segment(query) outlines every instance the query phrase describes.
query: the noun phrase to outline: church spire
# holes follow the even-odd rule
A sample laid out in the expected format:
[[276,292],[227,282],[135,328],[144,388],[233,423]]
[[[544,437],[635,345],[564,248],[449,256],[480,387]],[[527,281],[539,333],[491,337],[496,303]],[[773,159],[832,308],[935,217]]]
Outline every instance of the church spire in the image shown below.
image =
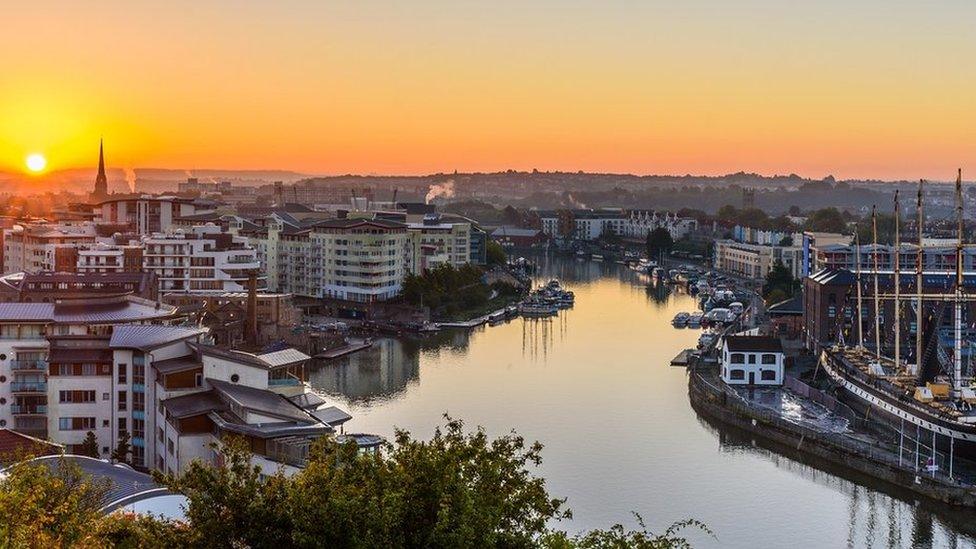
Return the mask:
[[108,197],[107,177],[105,171],[103,144],[103,140],[100,138],[99,155],[99,159],[98,170],[94,186],[94,191],[91,196],[92,201],[102,200]]

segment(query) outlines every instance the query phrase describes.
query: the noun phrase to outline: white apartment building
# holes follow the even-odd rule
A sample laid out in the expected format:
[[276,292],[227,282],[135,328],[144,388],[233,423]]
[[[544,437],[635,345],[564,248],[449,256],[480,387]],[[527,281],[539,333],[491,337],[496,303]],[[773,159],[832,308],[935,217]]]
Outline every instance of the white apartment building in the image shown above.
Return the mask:
[[471,230],[471,223],[442,222],[436,214],[431,214],[424,217],[423,221],[407,223],[408,232],[413,236],[414,245],[419,252],[414,255],[424,262],[415,270],[419,271],[425,268],[432,268],[445,263],[457,267],[470,262]]
[[77,255],[75,259],[75,272],[82,273],[112,273],[140,271],[143,267],[143,248],[141,244],[120,245],[99,242],[92,244],[74,245]]
[[92,244],[96,239],[95,225],[90,222],[80,222],[78,223],[40,223],[18,224],[11,228],[3,230],[3,274],[18,272],[37,272],[55,269],[55,250],[58,246]]
[[376,219],[334,219],[317,222],[303,228],[297,228],[273,217],[269,222],[267,232],[256,233],[251,237],[263,267],[269,273],[268,284],[277,291],[312,297],[325,297],[358,302],[370,302],[390,299],[400,292],[404,277],[412,270],[414,246],[406,226],[401,223]]
[[[261,269],[257,251],[248,244],[247,238],[223,232],[219,226],[209,223],[205,225],[193,227],[189,230],[179,229],[169,233],[156,233],[143,239],[143,268],[156,274],[160,283],[159,292],[237,292],[246,290],[249,271]],[[258,287],[263,290],[266,286],[266,278],[263,273],[258,273]]]
[[647,234],[656,229],[662,227],[667,229],[673,239],[677,240],[687,235],[692,231],[696,230],[698,226],[697,220],[689,218],[681,218],[669,212],[659,212],[652,210],[630,210],[628,216],[623,222],[621,236],[632,238],[646,238]]
[[576,240],[591,241],[599,239],[602,235],[607,234],[623,235],[626,218],[621,211],[598,211],[589,210],[574,212],[574,231],[573,235]]
[[803,248],[799,246],[777,246],[741,243],[730,240],[716,240],[714,245],[713,268],[744,277],[760,280],[765,278],[777,261],[782,262],[790,271],[796,279],[802,278],[804,274]]
[[333,432],[352,417],[309,391],[303,369],[309,357],[293,348],[259,355],[209,346],[206,328],[166,325],[176,319],[176,308],[129,296],[115,296],[83,299],[62,299],[54,303],[0,303],[0,426],[66,445],[68,452],[78,453],[90,432],[95,436],[100,458],[107,458],[126,434],[132,449],[127,459],[135,468],[180,472],[194,459],[216,460],[211,445],[229,433],[249,439],[254,452],[252,462],[270,472],[281,466],[291,473],[303,464],[313,439]]
[[174,219],[180,217],[203,213],[197,206],[193,199],[162,196],[157,197],[147,196],[110,198],[96,205],[94,209],[96,222],[117,225],[125,225],[128,231],[143,235],[158,232],[167,232],[172,229]]

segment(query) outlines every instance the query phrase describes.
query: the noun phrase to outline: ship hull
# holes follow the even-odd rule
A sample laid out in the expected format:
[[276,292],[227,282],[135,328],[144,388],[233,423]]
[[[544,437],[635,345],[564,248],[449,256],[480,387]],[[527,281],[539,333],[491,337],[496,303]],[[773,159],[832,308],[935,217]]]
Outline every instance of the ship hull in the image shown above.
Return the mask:
[[934,432],[937,452],[947,454],[951,451],[955,458],[959,458],[976,461],[976,425],[964,424],[943,418],[934,411],[930,412],[910,399],[904,400],[875,386],[863,373],[826,351],[820,363],[837,388],[840,400],[868,419],[885,423],[897,431],[903,428],[906,435],[914,438],[916,432],[920,432],[920,439],[923,445],[930,446]]

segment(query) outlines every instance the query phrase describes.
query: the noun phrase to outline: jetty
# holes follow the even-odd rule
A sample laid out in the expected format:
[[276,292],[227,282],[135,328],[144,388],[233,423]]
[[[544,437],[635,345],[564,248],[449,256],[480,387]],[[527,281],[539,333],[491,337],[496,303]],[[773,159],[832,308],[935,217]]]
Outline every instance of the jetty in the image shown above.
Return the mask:
[[317,354],[312,358],[321,359],[336,359],[371,347],[373,343],[371,340],[367,340],[359,343],[353,343],[327,350]]

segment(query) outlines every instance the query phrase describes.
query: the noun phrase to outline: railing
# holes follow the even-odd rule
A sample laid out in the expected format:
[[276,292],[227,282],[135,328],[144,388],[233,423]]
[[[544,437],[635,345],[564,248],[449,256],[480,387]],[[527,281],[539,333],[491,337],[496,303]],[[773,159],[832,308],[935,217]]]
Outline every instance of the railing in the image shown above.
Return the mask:
[[[918,461],[920,468],[915,470],[916,458],[914,454],[915,440],[910,432],[905,432],[901,458],[899,458],[897,445],[893,448],[881,441],[873,444],[852,437],[845,433],[835,433],[816,430],[785,419],[771,410],[758,408],[750,404],[736,391],[715,380],[721,387],[709,382],[702,374],[696,372],[691,374],[699,379],[696,385],[706,393],[722,400],[721,406],[735,413],[758,419],[783,431],[790,432],[806,440],[817,441],[834,448],[846,450],[891,468],[911,473],[919,477],[933,478],[943,483],[964,487],[974,486],[970,482],[947,476],[949,455],[943,452],[936,451],[936,462],[940,468],[934,475],[922,468],[927,460],[932,457],[932,447],[926,445],[924,434],[918,442],[919,452]],[[897,435],[902,434],[890,428]]]
[[13,415],[26,415],[47,414],[47,405],[42,405],[28,406],[15,404],[11,406],[11,411]]
[[11,392],[37,392],[46,393],[47,389],[47,382],[18,381],[11,382]]
[[11,370],[46,370],[48,367],[48,362],[45,360],[11,360]]
[[296,386],[301,384],[301,381],[299,379],[292,377],[288,377],[284,378],[280,378],[270,379],[268,381],[269,386],[273,387],[278,386]]

